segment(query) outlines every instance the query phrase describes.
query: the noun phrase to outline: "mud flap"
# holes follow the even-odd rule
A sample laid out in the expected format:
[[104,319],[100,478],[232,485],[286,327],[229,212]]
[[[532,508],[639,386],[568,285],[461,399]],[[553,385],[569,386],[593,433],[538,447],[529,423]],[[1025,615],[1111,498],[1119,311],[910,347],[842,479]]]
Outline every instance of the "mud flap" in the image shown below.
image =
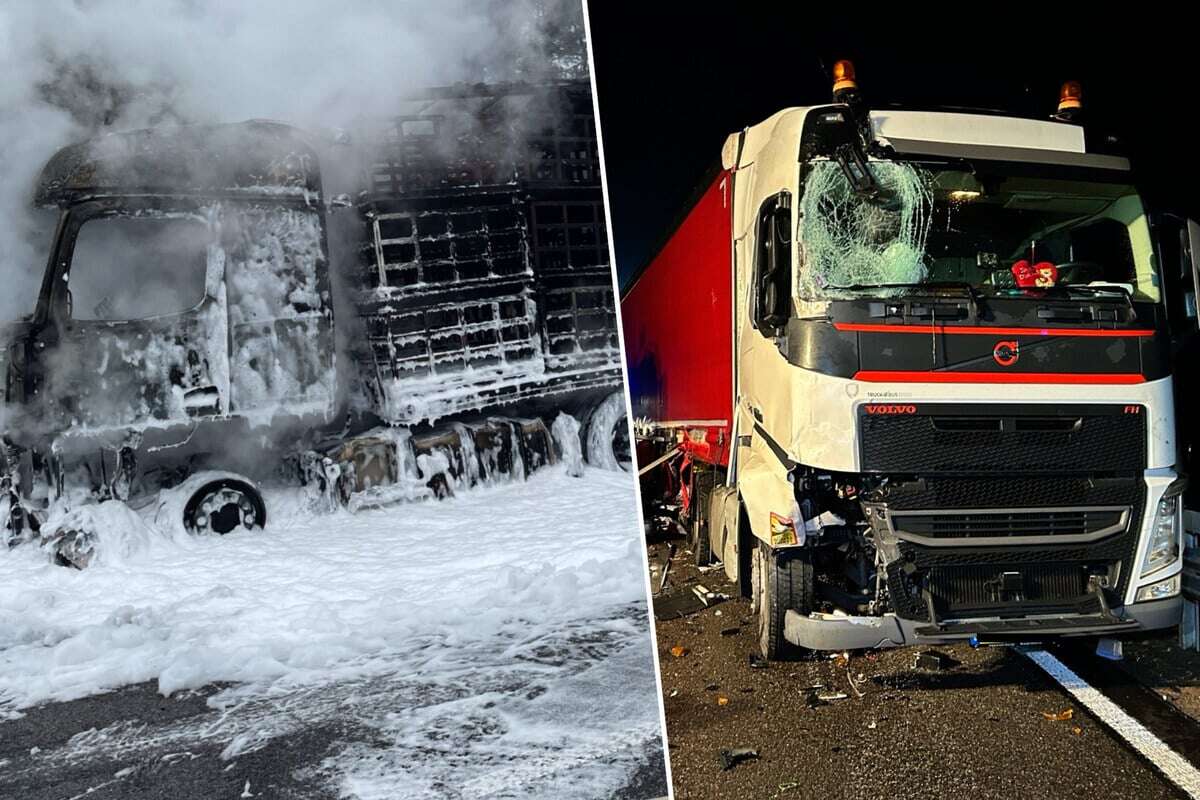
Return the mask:
[[725,573],[731,581],[738,582],[739,524],[740,511],[737,488],[721,485],[713,488],[709,496],[709,503],[707,511],[709,515],[708,533],[711,545],[711,553],[724,564]]

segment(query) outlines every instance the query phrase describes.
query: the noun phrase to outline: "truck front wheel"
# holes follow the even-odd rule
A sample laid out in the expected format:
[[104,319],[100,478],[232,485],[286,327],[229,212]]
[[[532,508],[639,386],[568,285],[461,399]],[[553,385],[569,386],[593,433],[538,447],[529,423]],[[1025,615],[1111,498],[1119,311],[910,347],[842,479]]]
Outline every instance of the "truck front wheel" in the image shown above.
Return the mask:
[[795,648],[783,638],[786,612],[791,608],[802,614],[809,614],[813,608],[814,588],[814,574],[809,552],[801,550],[777,553],[760,540],[756,542],[751,572],[753,606],[758,615],[759,646],[763,657],[772,660],[780,660],[795,654]]

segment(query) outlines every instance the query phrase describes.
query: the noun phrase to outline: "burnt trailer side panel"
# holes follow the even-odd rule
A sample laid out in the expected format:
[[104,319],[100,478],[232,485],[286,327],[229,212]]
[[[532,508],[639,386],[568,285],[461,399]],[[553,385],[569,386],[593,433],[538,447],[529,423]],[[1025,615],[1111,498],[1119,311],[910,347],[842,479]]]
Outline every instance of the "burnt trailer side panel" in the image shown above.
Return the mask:
[[[359,347],[366,373],[362,377],[370,408],[390,425],[416,425],[463,413],[518,407],[536,414],[559,404],[579,413],[621,385],[620,356],[594,121],[586,83],[571,82],[548,87],[517,85],[458,87],[413,100],[373,138],[368,189],[360,198],[365,244],[358,253],[359,312],[366,326]],[[587,395],[576,404],[566,394]]]
[[689,440],[702,446],[692,449],[694,457],[720,464],[728,463],[728,442],[733,419],[732,218],[732,172],[721,170],[687,213],[681,223],[622,298],[622,318],[634,419],[645,419],[657,427],[687,430]]

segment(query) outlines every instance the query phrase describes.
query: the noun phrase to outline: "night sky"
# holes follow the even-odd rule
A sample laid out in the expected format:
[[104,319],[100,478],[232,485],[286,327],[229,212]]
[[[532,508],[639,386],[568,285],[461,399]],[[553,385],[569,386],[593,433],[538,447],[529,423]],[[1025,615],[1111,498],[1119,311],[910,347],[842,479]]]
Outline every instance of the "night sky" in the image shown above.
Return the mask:
[[[1086,23],[1105,13],[1099,8],[1069,23],[1021,19],[1017,11],[998,6],[960,6],[961,29],[953,35],[916,27],[906,33],[901,15],[890,15],[866,31],[814,22],[808,13],[782,11],[778,5],[591,1],[590,22],[618,271],[622,286],[651,256],[708,170],[717,163],[725,136],[788,106],[830,102],[829,68],[840,57],[854,61],[860,88],[870,106],[987,108],[1042,119],[1055,111],[1060,83],[1069,78],[1082,82],[1088,128],[1119,134],[1148,204],[1157,209],[1200,217],[1200,173],[1195,124],[1186,120],[1200,83],[1200,42],[1186,31],[1186,20],[1172,28],[1181,34],[1134,30],[1120,14],[1119,34],[1086,34]],[[997,12],[1005,21],[967,22],[967,17]],[[864,7],[847,6],[859,20],[874,17]]]

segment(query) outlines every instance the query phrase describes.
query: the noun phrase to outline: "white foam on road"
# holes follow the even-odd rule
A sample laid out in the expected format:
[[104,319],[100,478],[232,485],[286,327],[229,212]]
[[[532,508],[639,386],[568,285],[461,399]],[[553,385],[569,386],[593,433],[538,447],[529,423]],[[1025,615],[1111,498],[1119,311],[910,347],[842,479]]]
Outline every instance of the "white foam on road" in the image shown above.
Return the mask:
[[1102,722],[1128,743],[1190,797],[1200,799],[1200,770],[1176,752],[1144,726],[1103,694],[1085,681],[1049,652],[1038,649],[1021,649],[1022,653],[1040,667]]
[[[52,565],[47,554],[30,545],[0,552],[0,716],[14,716],[33,705],[81,697],[134,683],[156,681],[164,694],[220,682],[235,683],[209,700],[223,715],[203,729],[121,725],[82,734],[54,758],[140,758],[156,748],[186,749],[190,741],[219,745],[231,760],[306,727],[344,719],[372,732],[369,741],[388,744],[381,750],[354,736],[317,771],[349,797],[491,797],[504,786],[561,797],[608,797],[658,744],[659,710],[644,590],[642,549],[631,474],[589,469],[579,479],[554,466],[537,472],[528,481],[472,490],[450,500],[312,517],[293,493],[274,492],[268,530],[194,539],[163,536],[81,571]],[[453,790],[454,774],[468,782]]]

